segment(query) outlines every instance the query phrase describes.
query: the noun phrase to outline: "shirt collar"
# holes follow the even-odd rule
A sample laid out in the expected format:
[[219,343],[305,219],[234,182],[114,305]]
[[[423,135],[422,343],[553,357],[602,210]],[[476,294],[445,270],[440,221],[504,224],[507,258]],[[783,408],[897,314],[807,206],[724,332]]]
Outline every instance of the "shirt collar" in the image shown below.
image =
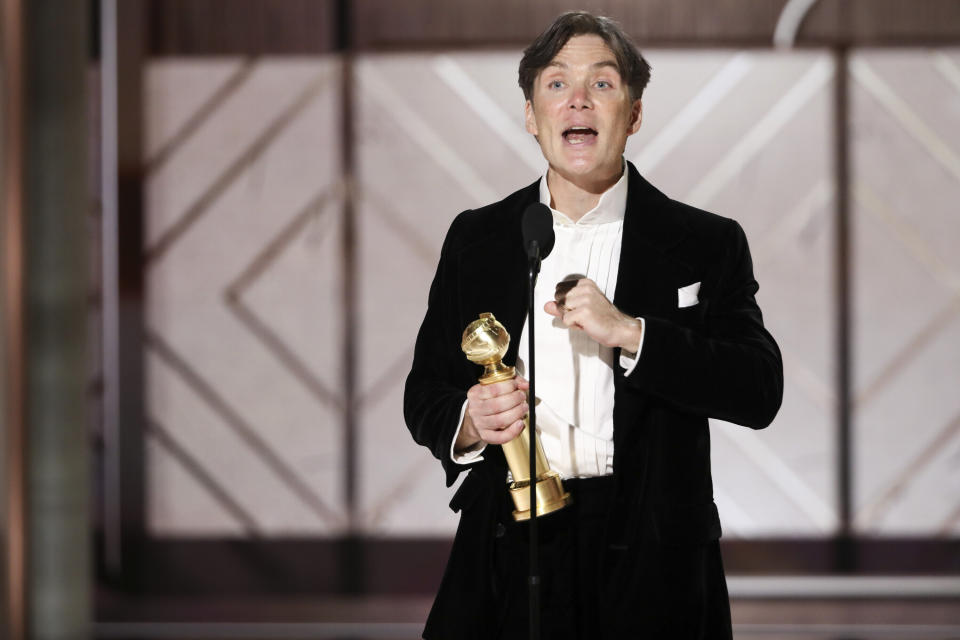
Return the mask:
[[[602,194],[596,206],[581,217],[578,221],[574,222],[565,214],[551,207],[554,223],[567,226],[581,226],[594,225],[618,221],[624,219],[628,189],[628,176],[625,162],[624,169],[620,178],[615,184]],[[545,173],[540,181],[539,191],[540,195],[540,202],[550,207],[551,197],[547,183],[547,176]]]

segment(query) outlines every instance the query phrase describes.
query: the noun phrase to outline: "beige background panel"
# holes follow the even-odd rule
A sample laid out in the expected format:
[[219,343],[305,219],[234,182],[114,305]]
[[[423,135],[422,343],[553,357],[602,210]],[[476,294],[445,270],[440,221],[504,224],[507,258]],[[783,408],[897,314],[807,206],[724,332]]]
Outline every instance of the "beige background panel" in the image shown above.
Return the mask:
[[[152,186],[160,192],[183,190],[203,194],[201,208],[187,198],[147,198],[148,218],[172,233],[162,253],[154,254],[148,270],[148,364],[150,417],[185,443],[185,451],[202,464],[194,475],[213,475],[270,535],[330,535],[344,527],[342,457],[342,365],[340,189],[336,180],[336,95],[319,90],[336,72],[332,61],[316,60],[262,61],[168,158]],[[153,512],[152,529],[183,534],[216,532],[210,523],[179,520],[187,510]],[[175,95],[176,74],[169,64],[163,70]],[[190,502],[193,491],[175,497]]]
[[[153,60],[150,64],[150,72],[144,76],[144,94],[147,119],[143,139],[145,156],[149,159],[154,159],[180,136],[204,110],[233,79],[250,72],[254,66],[249,59],[236,57],[185,59],[174,58]],[[176,86],[178,91],[170,92],[170,86]]]
[[[215,113],[176,149],[176,159],[171,158],[148,175],[145,182],[145,201],[150,212],[147,230],[147,246],[153,250],[176,223],[206,203],[206,199],[235,174],[259,159],[258,148],[271,140],[276,132],[285,130],[284,124],[295,118],[311,98],[335,80],[334,63],[315,60],[258,60],[252,72],[222,103]],[[149,104],[145,121],[147,141],[154,138]],[[294,154],[305,146],[295,145],[289,151]]]
[[955,247],[960,231],[957,203],[960,199],[960,85],[954,84],[957,51],[862,52],[853,57],[854,82],[852,88],[856,171],[854,189],[854,342],[856,397],[855,414],[857,526],[865,533],[893,535],[945,535],[955,530],[959,475],[956,452],[960,401],[955,391],[960,385],[960,268]]
[[[325,59],[189,60],[159,62],[148,71],[148,150],[161,157],[148,181],[149,246],[150,416],[162,429],[152,438],[151,527],[165,535],[335,534],[344,528],[343,282],[337,66]],[[835,344],[831,57],[818,52],[649,51],[654,77],[645,97],[644,124],[626,151],[669,196],[693,199],[742,223],[751,244],[765,321],[783,348],[786,380],[784,407],[771,428],[758,433],[723,423],[713,425],[715,490],[727,536],[829,536],[835,525]],[[854,117],[854,308],[858,527],[875,534],[957,534],[955,460],[958,305],[956,196],[958,86],[950,72],[960,58],[953,50],[854,55],[867,62],[851,81]],[[522,132],[522,95],[515,83],[517,51],[363,56],[357,60],[357,237],[358,526],[366,535],[449,536],[456,525],[438,461],[412,441],[402,419],[402,389],[443,237],[455,214],[505,196],[535,180],[544,166],[534,141]],[[175,91],[180,82],[198,90]]]

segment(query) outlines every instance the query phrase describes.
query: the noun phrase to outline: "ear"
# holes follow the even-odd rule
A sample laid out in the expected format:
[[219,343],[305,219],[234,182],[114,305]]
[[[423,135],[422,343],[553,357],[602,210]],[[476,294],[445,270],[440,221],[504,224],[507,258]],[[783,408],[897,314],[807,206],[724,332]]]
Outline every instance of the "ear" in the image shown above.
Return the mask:
[[538,133],[532,102],[531,100],[527,100],[524,107],[525,117],[525,127],[527,132],[535,136],[539,135]]
[[634,101],[632,108],[630,124],[628,128],[628,135],[632,135],[638,131],[640,127],[642,119],[642,103],[639,99]]

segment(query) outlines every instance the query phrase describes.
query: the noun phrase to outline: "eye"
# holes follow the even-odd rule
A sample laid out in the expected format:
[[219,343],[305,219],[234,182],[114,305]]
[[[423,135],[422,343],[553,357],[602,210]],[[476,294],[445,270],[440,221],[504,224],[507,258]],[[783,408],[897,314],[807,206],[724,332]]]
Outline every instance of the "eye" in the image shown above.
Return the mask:
[[600,80],[596,82],[596,86],[601,89],[606,89],[611,87],[611,85],[608,81],[604,80]]
[[564,83],[560,80],[554,80],[549,83],[549,88],[556,89],[562,88],[563,84]]

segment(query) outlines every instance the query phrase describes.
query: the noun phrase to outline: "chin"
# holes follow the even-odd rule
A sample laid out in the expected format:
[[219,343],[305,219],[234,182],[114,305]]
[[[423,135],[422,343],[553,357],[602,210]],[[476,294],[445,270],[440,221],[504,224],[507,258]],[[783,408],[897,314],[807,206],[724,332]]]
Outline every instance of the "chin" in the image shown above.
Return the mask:
[[580,177],[589,177],[594,176],[601,179],[606,173],[602,165],[594,160],[576,160],[567,163],[565,169],[572,175]]
[[571,157],[569,156],[562,159],[561,166],[572,173],[582,174],[591,172],[597,169],[600,165],[594,157],[575,156]]

